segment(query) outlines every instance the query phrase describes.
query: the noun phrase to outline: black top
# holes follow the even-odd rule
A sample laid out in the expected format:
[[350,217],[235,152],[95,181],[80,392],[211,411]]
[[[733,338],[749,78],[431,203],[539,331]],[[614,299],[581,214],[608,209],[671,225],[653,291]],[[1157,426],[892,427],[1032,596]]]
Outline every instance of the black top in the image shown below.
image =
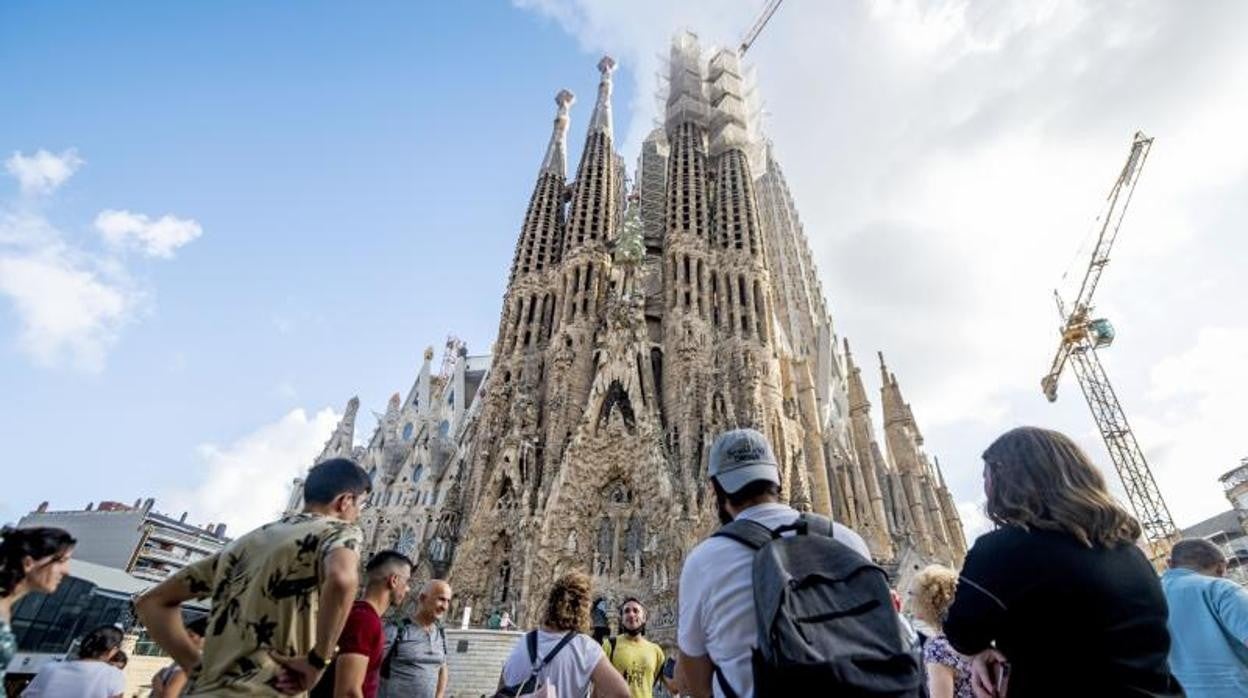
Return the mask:
[[1183,696],[1166,663],[1170,641],[1167,629],[1167,606],[1158,577],[1143,553],[1133,544],[1115,548],[1087,547],[1067,533],[1022,529],[1010,525],[979,537],[968,553],[943,631],[955,649],[969,656],[988,648],[993,640],[1010,663],[1009,698],[1069,696]]

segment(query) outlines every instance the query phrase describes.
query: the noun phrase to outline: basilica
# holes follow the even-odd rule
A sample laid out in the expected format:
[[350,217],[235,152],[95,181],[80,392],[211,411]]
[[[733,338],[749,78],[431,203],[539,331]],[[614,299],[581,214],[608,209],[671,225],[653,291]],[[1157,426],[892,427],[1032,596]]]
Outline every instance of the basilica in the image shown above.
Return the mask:
[[[523,628],[537,622],[549,583],[565,570],[590,572],[603,600],[637,595],[651,608],[651,633],[671,636],[682,556],[716,526],[715,505],[705,475],[710,442],[723,430],[746,425],[768,436],[780,462],[784,496],[793,507],[831,516],[862,533],[876,559],[901,585],[928,561],[959,565],[966,549],[961,522],[938,465],[924,450],[922,434],[896,376],[878,355],[880,422],[875,419],[859,361],[835,330],[802,224],[773,147],[762,132],[737,52],[727,49],[703,53],[696,36],[686,33],[672,40],[660,124],[645,140],[632,179],[615,145],[612,118],[613,59],[603,57],[579,163],[569,180],[566,143],[575,98],[567,90],[556,94],[553,126],[519,230],[496,338],[490,355],[475,355],[452,337],[437,368],[431,348],[408,395],[395,394],[366,445],[353,442],[359,400],[353,400],[320,457],[352,456],[374,475],[374,493],[362,520],[370,551],[397,547],[418,561],[417,577],[446,576],[455,588],[457,621],[466,611],[475,624],[495,610],[509,610]],[[298,480],[289,507],[300,505]]]

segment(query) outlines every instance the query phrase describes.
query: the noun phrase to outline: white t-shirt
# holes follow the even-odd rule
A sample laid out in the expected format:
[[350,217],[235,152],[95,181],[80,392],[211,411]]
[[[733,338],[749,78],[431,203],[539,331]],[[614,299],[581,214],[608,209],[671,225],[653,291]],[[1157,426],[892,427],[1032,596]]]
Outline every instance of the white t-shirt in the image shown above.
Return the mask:
[[122,671],[102,661],[88,660],[75,660],[47,664],[38,673],[22,694],[23,698],[115,698],[124,694],[125,688],[125,679]]
[[[691,656],[708,656],[718,666],[733,689],[742,698],[752,698],[754,694],[751,655],[757,636],[752,579],[753,550],[735,540],[711,537],[703,541],[691,550],[685,560],[680,579],[679,595],[678,643],[682,653]],[[737,517],[755,521],[771,529],[793,523],[800,513],[780,502],[751,506]],[[842,524],[833,523],[833,537],[870,560],[870,550],[859,535]],[[717,678],[712,677],[713,695],[723,697]]]
[[[586,695],[590,684],[592,671],[604,656],[603,648],[589,636],[577,633],[539,673],[539,679],[555,686],[559,698],[579,698]],[[533,664],[528,656],[527,633],[516,644],[505,663],[502,671],[503,681],[506,686],[515,686],[526,680],[531,675]],[[564,636],[563,632],[554,633],[538,629],[537,634],[538,661],[545,657]]]

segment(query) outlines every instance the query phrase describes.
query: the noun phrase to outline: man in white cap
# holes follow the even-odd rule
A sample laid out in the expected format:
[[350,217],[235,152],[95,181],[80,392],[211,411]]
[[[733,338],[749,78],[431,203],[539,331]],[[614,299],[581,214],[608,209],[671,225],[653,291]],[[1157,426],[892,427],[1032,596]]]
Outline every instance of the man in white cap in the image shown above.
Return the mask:
[[[752,698],[755,692],[750,654],[757,636],[752,577],[754,551],[726,537],[711,537],[701,542],[687,555],[680,578],[679,599],[677,682],[682,691],[697,698],[734,695],[740,698]],[[772,530],[795,523],[800,513],[782,501],[779,467],[770,444],[761,433],[751,429],[737,429],[719,435],[710,450],[708,469],[721,524],[740,518],[752,520]],[[870,560],[870,552],[860,535],[834,522],[832,537]],[[723,689],[726,682],[732,694]],[[717,667],[721,677],[714,676]]]

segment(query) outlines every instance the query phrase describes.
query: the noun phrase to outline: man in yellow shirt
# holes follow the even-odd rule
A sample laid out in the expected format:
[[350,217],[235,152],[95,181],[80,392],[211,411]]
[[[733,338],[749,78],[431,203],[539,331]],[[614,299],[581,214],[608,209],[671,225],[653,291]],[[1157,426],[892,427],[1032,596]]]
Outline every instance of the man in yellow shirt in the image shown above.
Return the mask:
[[638,599],[629,597],[620,607],[619,625],[620,635],[604,640],[604,649],[613,666],[622,674],[629,687],[632,698],[652,698],[654,685],[663,678],[661,672],[665,660],[664,653],[660,646],[644,638],[647,611]]

